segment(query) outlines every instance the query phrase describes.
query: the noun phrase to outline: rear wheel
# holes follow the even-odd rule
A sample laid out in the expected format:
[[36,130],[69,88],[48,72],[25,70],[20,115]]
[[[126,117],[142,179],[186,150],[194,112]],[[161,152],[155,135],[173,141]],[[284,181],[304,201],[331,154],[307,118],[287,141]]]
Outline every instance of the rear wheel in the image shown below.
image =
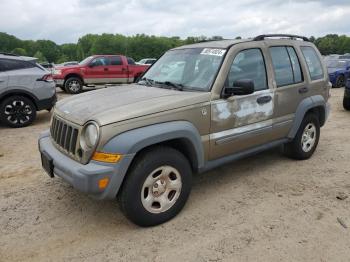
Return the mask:
[[336,82],[335,87],[339,88],[345,86],[345,76],[343,75],[339,75],[336,80]]
[[310,158],[316,149],[319,140],[320,132],[320,126],[318,117],[312,113],[308,113],[304,118],[295,137],[290,143],[284,145],[284,150],[286,155],[290,157],[295,159],[302,160]]
[[10,127],[18,128],[27,126],[31,124],[35,120],[36,116],[36,108],[32,101],[29,98],[21,96],[13,96],[6,99],[1,103],[0,108],[0,118],[3,123]]
[[154,226],[166,222],[178,214],[186,203],[191,189],[192,175],[192,171],[189,163],[185,156],[178,151],[172,148],[160,146],[146,151],[137,157],[127,176],[126,180],[120,193],[119,198],[122,210],[131,221],[140,226]]
[[343,101],[343,105],[344,109],[349,111],[350,109],[350,97],[345,97],[344,95]]
[[77,77],[70,77],[65,81],[64,86],[66,92],[72,94],[77,94],[81,92],[83,88],[83,84],[81,79]]

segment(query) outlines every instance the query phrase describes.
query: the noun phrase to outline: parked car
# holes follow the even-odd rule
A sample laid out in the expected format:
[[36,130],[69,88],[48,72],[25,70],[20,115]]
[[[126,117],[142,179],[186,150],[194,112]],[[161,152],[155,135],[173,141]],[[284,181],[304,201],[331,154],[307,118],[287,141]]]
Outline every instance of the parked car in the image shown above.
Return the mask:
[[346,83],[345,89],[344,93],[343,104],[344,109],[349,111],[350,109],[350,79],[348,79]]
[[72,94],[80,93],[82,90],[84,85],[109,84],[113,84],[132,83],[137,79],[148,69],[149,65],[136,65],[133,59],[120,55],[95,55],[87,58],[82,61],[77,65],[61,67],[56,67],[53,74],[54,80],[57,86],[61,87],[62,90]]
[[47,70],[35,62],[37,58],[25,57],[4,53],[0,53],[0,121],[10,127],[25,127],[32,123],[36,117],[36,111],[45,110],[51,110],[56,101],[55,85],[51,75]]
[[137,62],[137,64],[144,65],[151,65],[155,62],[156,62],[157,59],[153,58],[144,58],[146,59],[141,59],[141,60]]
[[350,73],[350,60],[338,59],[334,59],[336,60],[329,60],[326,62],[330,81],[331,82],[333,87],[335,87],[339,88],[344,86],[347,78],[349,77]]
[[[77,189],[99,199],[119,199],[121,208],[129,219],[140,226],[153,226],[167,221],[180,212],[190,195],[193,173],[201,173],[234,160],[283,144],[286,155],[304,161],[312,156],[319,142],[320,129],[325,123],[329,113],[328,102],[330,86],[326,68],[316,47],[304,37],[281,35],[284,39],[276,39],[277,35],[264,35],[248,40],[231,40],[204,42],[175,48],[165,53],[144,75],[137,84],[94,91],[60,101],[55,108],[50,129],[41,135],[39,143],[43,167],[50,177],[61,177]],[[162,71],[164,67],[182,69],[180,77],[167,79],[168,70]]]

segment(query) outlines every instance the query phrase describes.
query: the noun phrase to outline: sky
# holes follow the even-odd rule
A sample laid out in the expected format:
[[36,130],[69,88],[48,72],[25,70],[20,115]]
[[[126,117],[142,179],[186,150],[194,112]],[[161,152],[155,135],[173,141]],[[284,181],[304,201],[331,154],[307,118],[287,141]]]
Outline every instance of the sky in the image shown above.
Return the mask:
[[11,34],[21,39],[47,39],[52,40],[59,44],[79,41],[79,37],[89,33],[99,34],[104,33],[131,35],[144,33],[149,35],[166,36],[177,36],[184,38],[191,36],[222,36],[226,38],[233,38],[239,36],[246,38],[265,33],[290,33],[308,36],[321,36],[331,33],[350,35],[350,0],[242,0],[236,1],[222,0],[102,0],[0,0],[0,32]]

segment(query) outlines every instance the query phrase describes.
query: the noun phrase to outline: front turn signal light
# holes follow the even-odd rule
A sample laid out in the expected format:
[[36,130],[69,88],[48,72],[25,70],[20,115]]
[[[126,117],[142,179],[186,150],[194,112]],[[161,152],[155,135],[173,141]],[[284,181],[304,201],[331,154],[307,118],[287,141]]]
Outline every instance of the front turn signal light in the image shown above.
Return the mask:
[[100,179],[98,182],[98,186],[100,190],[101,188],[101,190],[106,188],[109,182],[109,178],[102,178],[104,179]]
[[121,154],[109,153],[99,152],[95,152],[92,157],[92,161],[93,160],[101,162],[112,163],[116,163],[121,160],[122,156]]

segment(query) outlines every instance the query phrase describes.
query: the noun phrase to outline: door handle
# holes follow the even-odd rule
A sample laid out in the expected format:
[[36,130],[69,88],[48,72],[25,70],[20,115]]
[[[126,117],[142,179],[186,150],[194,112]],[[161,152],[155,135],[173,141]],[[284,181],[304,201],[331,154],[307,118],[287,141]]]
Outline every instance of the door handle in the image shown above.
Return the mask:
[[6,80],[1,80],[0,78],[0,83],[5,81]]
[[264,104],[269,102],[273,99],[272,98],[271,96],[263,96],[258,98],[257,99],[257,103],[260,104]]
[[303,88],[299,88],[298,93],[299,91],[299,94],[307,93],[309,90],[309,88],[307,87],[301,87]]
[[127,69],[126,68],[122,68],[122,71],[127,71]]
[[108,71],[108,68],[104,68],[104,71]]

